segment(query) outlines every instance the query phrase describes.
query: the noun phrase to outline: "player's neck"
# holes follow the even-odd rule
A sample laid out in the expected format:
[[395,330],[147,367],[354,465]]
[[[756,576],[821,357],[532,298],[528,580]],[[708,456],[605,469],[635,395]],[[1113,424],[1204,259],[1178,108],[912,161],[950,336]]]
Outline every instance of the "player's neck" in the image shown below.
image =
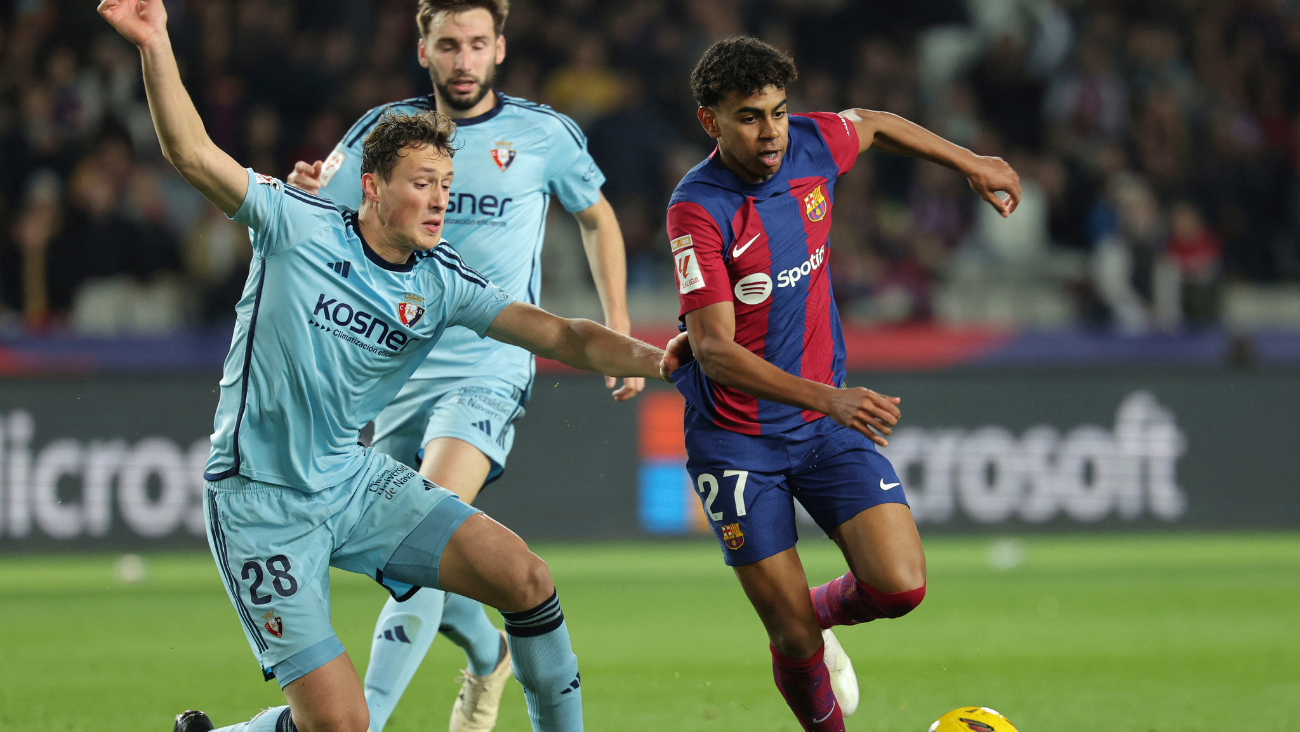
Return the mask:
[[437,110],[454,121],[476,117],[489,113],[497,104],[497,94],[494,89],[490,88],[480,101],[470,108],[463,110],[456,108],[449,104],[435,86],[434,93]]
[[730,154],[724,146],[719,144],[717,149],[719,161],[723,167],[745,183],[750,184],[760,184],[769,180],[779,172],[780,167],[770,175],[760,176],[744,168],[734,156]]
[[410,247],[403,247],[399,237],[392,236],[381,223],[378,213],[368,201],[364,201],[358,213],[358,224],[359,232],[364,243],[380,258],[392,264],[406,264],[410,259],[414,250]]

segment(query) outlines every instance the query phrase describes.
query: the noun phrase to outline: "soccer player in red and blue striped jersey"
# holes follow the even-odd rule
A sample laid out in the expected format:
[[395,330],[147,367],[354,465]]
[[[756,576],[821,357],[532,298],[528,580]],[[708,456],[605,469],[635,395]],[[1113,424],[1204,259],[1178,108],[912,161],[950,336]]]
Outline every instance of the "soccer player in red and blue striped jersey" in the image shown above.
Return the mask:
[[[787,114],[785,89],[797,76],[791,58],[757,39],[739,37],[717,42],[703,54],[690,79],[702,126],[718,148],[680,182],[670,202],[667,219],[686,334],[694,359],[672,374],[686,401],[687,467],[725,556],[768,631],[776,685],[805,730],[841,730],[857,703],[856,680],[829,627],[902,616],[919,604],[925,593],[925,559],[899,477],[875,446],[884,446],[899,416],[899,399],[845,385],[845,347],[829,274],[829,239],[836,181],[868,146],[936,162],[966,174],[973,190],[1006,217],[1016,208],[1020,193],[1018,176],[1003,160],[976,155],[894,115],[857,109],[838,113]],[[851,570],[841,578],[810,590],[795,548],[795,497],[841,549]]]

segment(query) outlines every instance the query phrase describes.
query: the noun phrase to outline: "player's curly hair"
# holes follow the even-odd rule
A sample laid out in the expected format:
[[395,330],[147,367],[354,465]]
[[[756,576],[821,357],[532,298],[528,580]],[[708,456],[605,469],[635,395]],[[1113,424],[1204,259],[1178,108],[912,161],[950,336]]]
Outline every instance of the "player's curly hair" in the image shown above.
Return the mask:
[[746,98],[771,84],[782,90],[798,76],[794,62],[790,55],[758,39],[747,36],[734,36],[715,43],[705,51],[691,74],[690,81],[692,94],[700,106],[713,107],[734,90]]
[[388,112],[384,114],[363,142],[361,172],[377,174],[387,182],[397,163],[404,155],[402,151],[408,148],[422,149],[427,146],[432,146],[449,157],[453,157],[457,147],[455,143],[456,128],[454,122],[447,116],[436,111],[428,111],[413,115]]
[[509,0],[420,0],[417,13],[417,22],[420,34],[422,38],[426,35],[430,23],[435,15],[445,12],[455,14],[479,8],[487,10],[493,18],[495,36],[501,36],[509,11]]

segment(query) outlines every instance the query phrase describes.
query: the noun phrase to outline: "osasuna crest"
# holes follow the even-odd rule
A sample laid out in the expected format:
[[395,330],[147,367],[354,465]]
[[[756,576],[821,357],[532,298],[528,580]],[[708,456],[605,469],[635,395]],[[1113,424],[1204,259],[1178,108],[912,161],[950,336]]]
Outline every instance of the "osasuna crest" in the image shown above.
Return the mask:
[[728,549],[737,550],[743,546],[744,542],[744,535],[738,522],[722,526],[723,538],[723,542]]
[[283,622],[281,617],[274,615],[274,611],[269,611],[262,616],[265,621],[264,628],[276,637],[283,638]]
[[399,317],[403,325],[413,328],[426,312],[425,308],[410,302],[403,302],[398,304],[397,308]]
[[490,150],[490,154],[493,160],[501,171],[505,172],[513,162],[516,156],[516,152],[511,147],[511,143],[506,141],[497,141],[494,148]]
[[816,222],[821,221],[826,215],[828,211],[828,205],[820,184],[810,193],[804,197],[805,208],[806,214],[811,222]]

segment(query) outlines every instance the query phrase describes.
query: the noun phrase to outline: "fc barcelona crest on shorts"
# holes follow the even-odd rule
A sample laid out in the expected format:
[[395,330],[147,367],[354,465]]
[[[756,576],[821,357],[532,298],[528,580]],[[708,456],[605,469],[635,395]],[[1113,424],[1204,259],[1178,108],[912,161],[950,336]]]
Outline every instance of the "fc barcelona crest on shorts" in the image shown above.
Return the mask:
[[723,542],[727,548],[733,550],[739,550],[743,545],[745,540],[744,535],[738,522],[722,526]]
[[810,221],[817,222],[825,218],[828,211],[828,204],[820,184],[810,193],[804,197],[805,208],[806,214]]
[[516,156],[516,151],[510,149],[511,143],[503,141],[497,141],[494,148],[490,150],[490,154],[493,160],[500,170],[504,172],[508,169],[513,162]]
[[263,627],[274,636],[278,638],[283,638],[283,622],[281,617],[274,615],[274,611],[269,611],[262,616],[265,621]]
[[425,308],[410,302],[403,302],[398,304],[397,308],[399,317],[403,325],[413,328],[426,312]]

